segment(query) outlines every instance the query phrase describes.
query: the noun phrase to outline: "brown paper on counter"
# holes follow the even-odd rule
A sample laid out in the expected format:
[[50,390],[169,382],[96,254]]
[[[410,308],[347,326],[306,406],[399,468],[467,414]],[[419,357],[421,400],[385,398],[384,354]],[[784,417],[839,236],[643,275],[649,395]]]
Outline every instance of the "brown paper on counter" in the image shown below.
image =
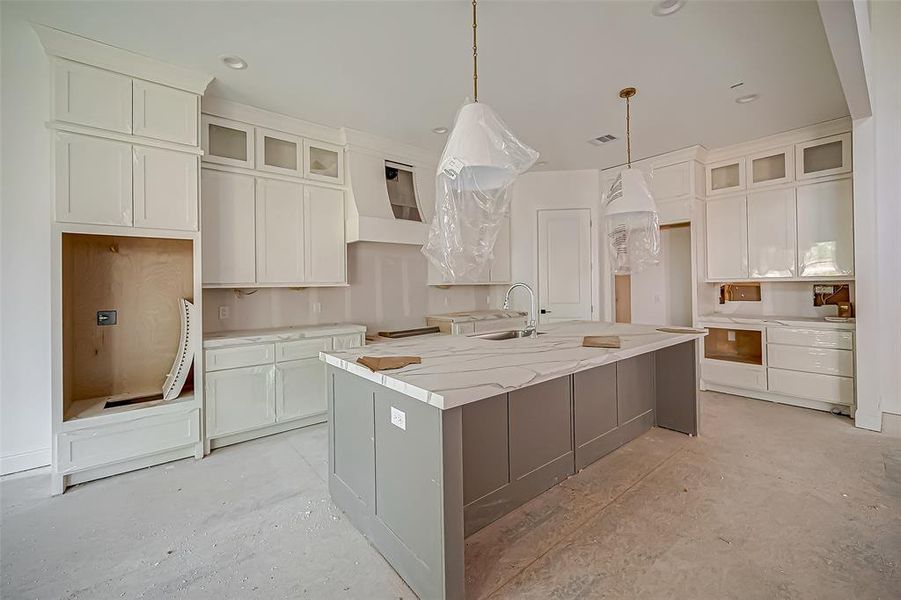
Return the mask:
[[368,356],[364,356],[357,359],[357,363],[361,364],[373,371],[391,370],[401,368],[411,364],[421,364],[421,358],[417,356],[386,356],[380,357]]
[[583,347],[606,348],[620,348],[621,346],[620,336],[584,336],[582,344]]
[[659,331],[668,333],[685,334],[700,334],[707,333],[707,330],[702,328],[680,327],[660,327],[656,329]]

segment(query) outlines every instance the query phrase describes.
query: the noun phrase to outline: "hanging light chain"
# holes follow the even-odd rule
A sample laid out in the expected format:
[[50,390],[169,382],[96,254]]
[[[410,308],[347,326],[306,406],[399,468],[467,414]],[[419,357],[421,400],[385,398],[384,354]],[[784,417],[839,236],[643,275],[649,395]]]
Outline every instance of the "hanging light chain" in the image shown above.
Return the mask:
[[631,168],[631,132],[630,121],[631,117],[630,102],[631,97],[635,95],[637,91],[635,87],[623,88],[619,93],[619,97],[626,100],[626,123],[627,145],[627,162],[628,168]]
[[478,81],[477,58],[478,53],[477,48],[477,0],[472,0],[472,24],[473,56],[473,98],[475,102],[478,102]]

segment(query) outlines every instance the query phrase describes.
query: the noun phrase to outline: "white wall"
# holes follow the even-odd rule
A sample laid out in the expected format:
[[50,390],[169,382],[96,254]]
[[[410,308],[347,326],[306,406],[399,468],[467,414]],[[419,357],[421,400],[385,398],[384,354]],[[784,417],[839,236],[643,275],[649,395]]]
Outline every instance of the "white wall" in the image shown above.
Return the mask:
[[[366,325],[370,334],[381,330],[424,327],[426,315],[474,309],[498,308],[496,301],[489,302],[493,286],[454,286],[444,289],[427,286],[427,260],[417,245],[359,242],[348,245],[348,288],[260,289],[250,295],[240,295],[231,290],[208,289],[204,291],[204,332],[336,322],[351,322]],[[224,321],[218,318],[218,306],[229,306],[230,317]]]
[[50,225],[51,218],[50,181],[50,134],[44,125],[49,115],[49,67],[37,37],[21,14],[24,5],[4,2],[0,6],[2,26],[2,45],[0,99],[0,129],[2,133],[2,184],[0,188],[2,230],[0,268],[0,408],[0,469],[4,473],[49,464],[51,440],[50,361]]
[[[528,172],[520,177],[513,186],[511,208],[511,226],[512,270],[513,280],[528,283],[538,293],[537,251],[538,244],[537,210],[544,209],[585,208],[591,209],[592,229],[592,287],[594,319],[612,320],[612,315],[605,315],[604,307],[600,307],[601,291],[599,266],[598,229],[600,222],[600,171],[592,170]],[[529,310],[527,294],[517,294],[513,302],[514,307],[520,310]]]
[[693,282],[692,275],[691,228],[687,225],[678,227],[669,227],[661,229],[661,254],[659,264],[631,275],[631,321],[635,323],[692,326],[692,307],[691,303]]

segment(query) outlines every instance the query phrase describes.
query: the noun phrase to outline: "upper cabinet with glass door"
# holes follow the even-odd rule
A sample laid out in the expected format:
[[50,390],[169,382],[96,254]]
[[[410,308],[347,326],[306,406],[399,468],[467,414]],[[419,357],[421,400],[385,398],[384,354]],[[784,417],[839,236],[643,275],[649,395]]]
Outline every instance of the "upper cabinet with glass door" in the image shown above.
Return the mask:
[[231,166],[242,167],[250,169],[254,169],[254,127],[248,124],[203,114],[202,119],[202,147],[204,152],[203,161]]
[[795,176],[794,167],[794,146],[785,146],[787,147],[766,150],[749,155],[747,161],[749,172],[748,187],[752,189],[793,182]]
[[304,178],[340,185],[344,184],[344,150],[341,146],[310,140],[304,140]]
[[303,177],[303,154],[304,144],[302,138],[289,134],[261,128],[256,128],[256,168],[260,170],[299,177]]
[[797,180],[802,180],[825,176],[847,173],[851,171],[851,133],[846,133],[795,145],[796,153]]
[[746,187],[745,160],[744,156],[739,158],[731,159],[717,162],[707,165],[706,170],[707,195],[720,195],[744,190]]

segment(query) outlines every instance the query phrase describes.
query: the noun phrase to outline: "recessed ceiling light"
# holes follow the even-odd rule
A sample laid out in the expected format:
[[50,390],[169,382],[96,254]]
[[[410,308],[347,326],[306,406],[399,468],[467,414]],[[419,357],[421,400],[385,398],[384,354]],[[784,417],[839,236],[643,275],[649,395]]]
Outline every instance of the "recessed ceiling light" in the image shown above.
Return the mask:
[[658,0],[653,4],[651,12],[654,16],[669,16],[680,10],[685,5],[685,0]]
[[748,94],[746,95],[740,96],[735,99],[735,103],[744,104],[749,103],[755,101],[759,98],[759,94]]
[[432,129],[433,132],[437,134],[444,134],[448,132],[448,128],[446,127],[437,127]]
[[247,64],[245,60],[240,57],[232,55],[228,55],[226,56],[222,56],[220,59],[226,66],[232,69],[238,70],[242,70],[247,68]]

